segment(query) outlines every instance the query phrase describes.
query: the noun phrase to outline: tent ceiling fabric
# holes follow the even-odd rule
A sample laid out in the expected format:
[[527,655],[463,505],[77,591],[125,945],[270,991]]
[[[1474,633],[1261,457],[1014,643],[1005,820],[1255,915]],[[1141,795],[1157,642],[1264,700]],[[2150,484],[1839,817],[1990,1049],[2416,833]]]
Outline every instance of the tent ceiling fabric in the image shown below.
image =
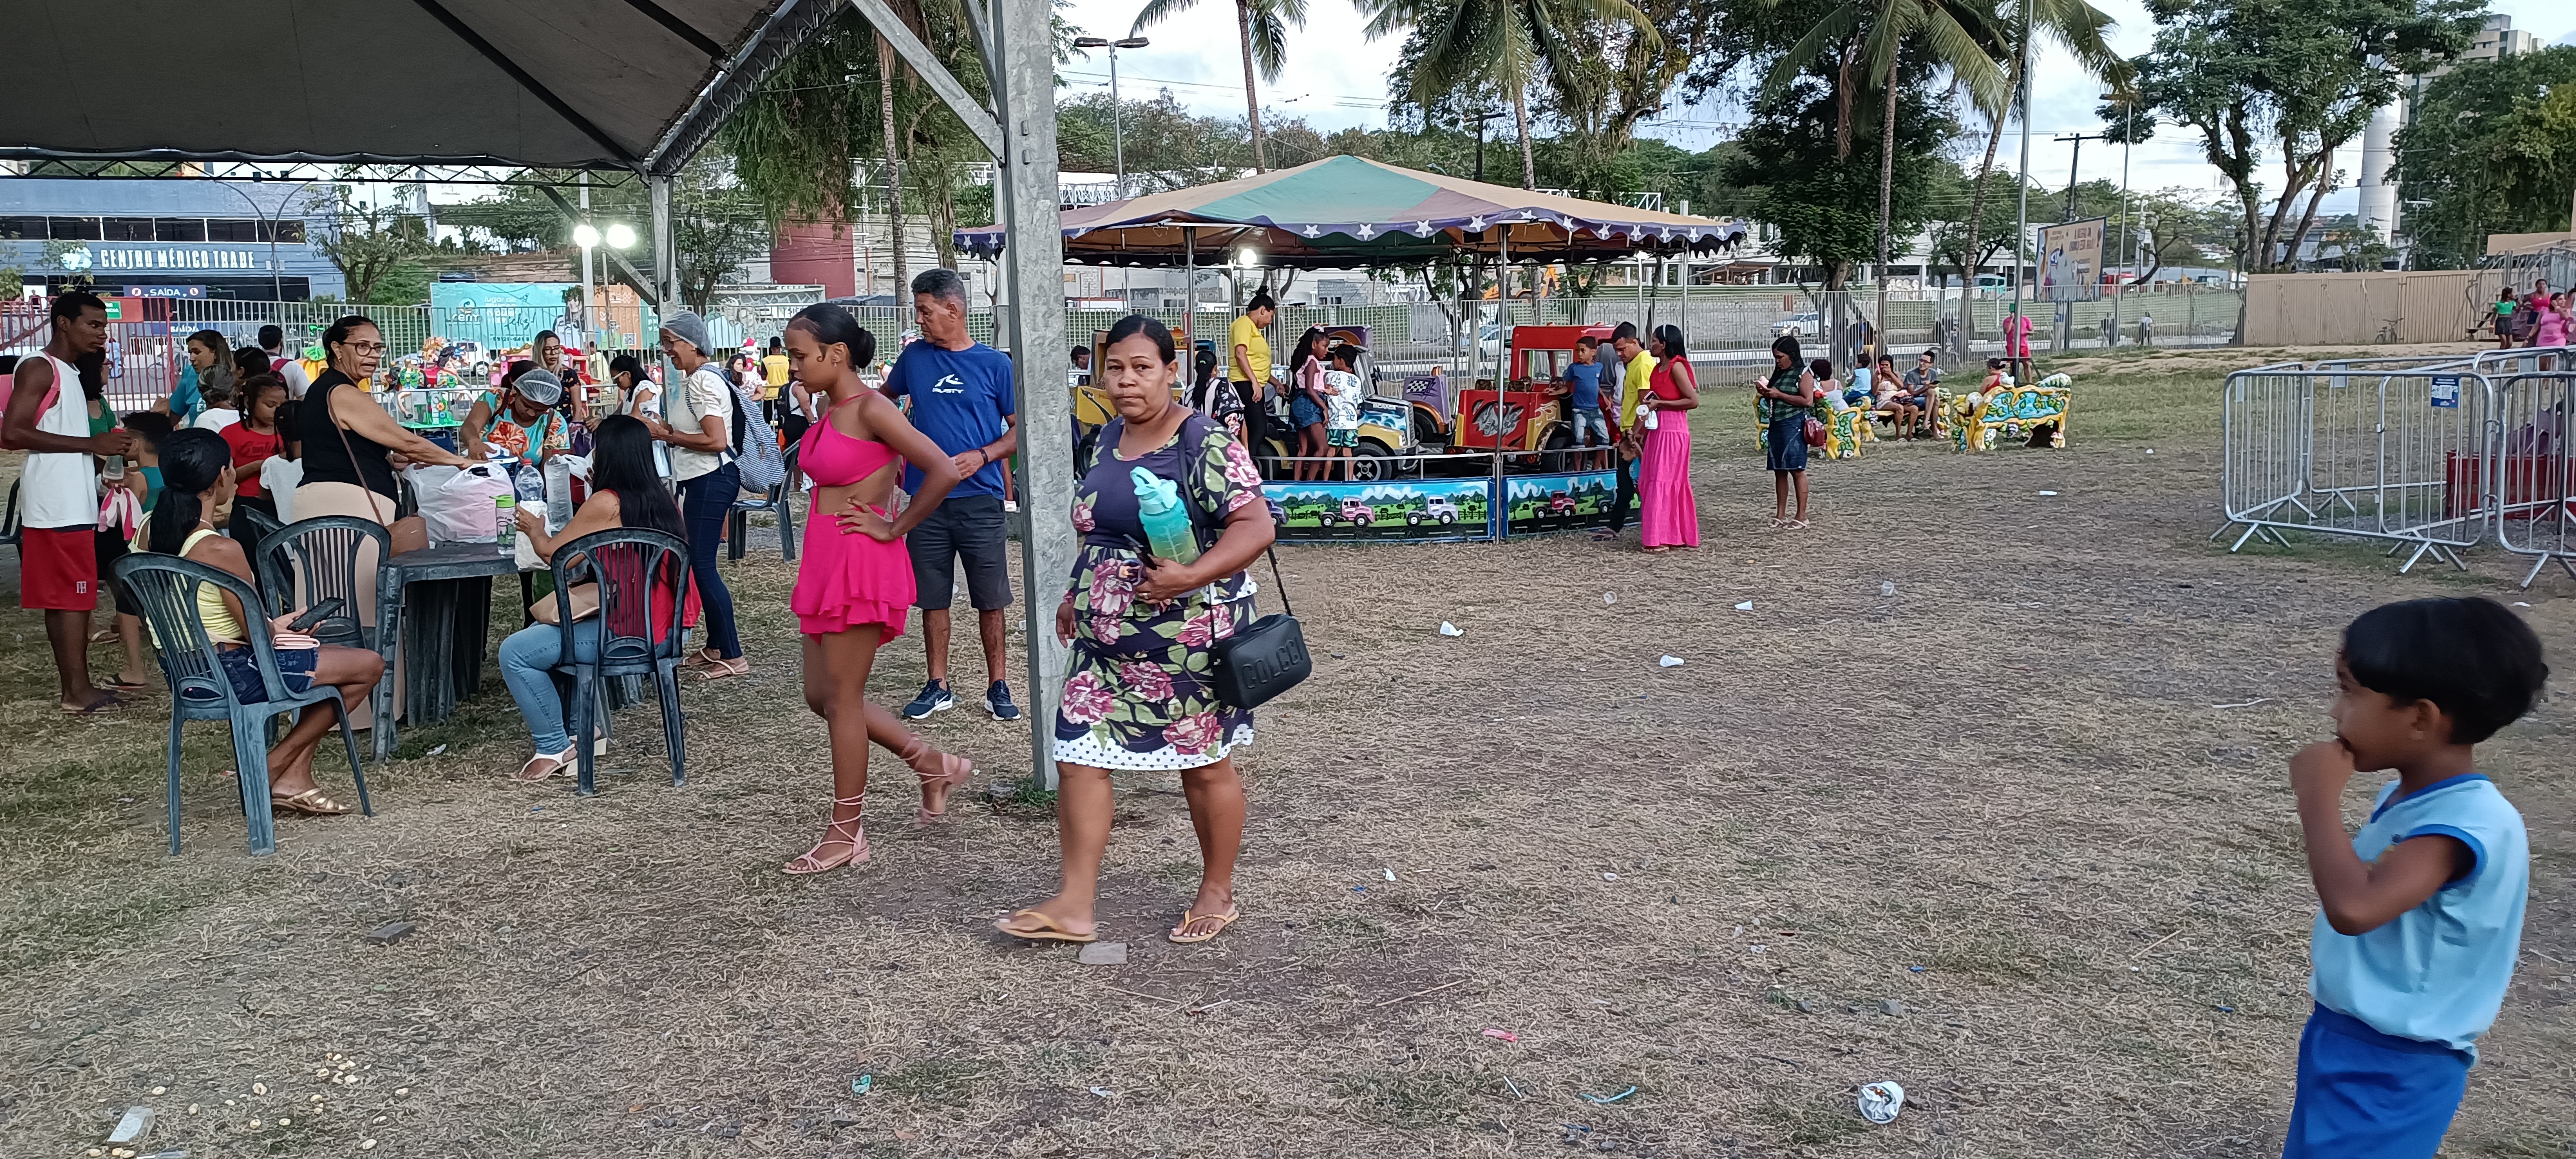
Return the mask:
[[484,162],[555,168],[639,169],[746,41],[772,28],[782,6],[830,7],[828,0],[234,0],[0,0],[0,20],[19,62],[57,62],[28,75],[0,105],[0,155],[401,163]]
[[[1187,259],[1188,233],[1194,232],[1197,263],[1221,265],[1241,246],[1254,249],[1263,265],[1314,268],[1409,264],[1462,253],[1499,257],[1506,232],[1512,256],[1534,260],[1603,260],[1641,252],[1727,252],[1748,236],[1744,224],[1628,207],[1420,172],[1357,157],[1342,156],[1232,181],[1151,194],[1068,212],[1061,217],[1067,262],[1154,267],[1181,266]],[[957,230],[957,245],[981,256],[995,256],[1007,242],[1001,226]]]

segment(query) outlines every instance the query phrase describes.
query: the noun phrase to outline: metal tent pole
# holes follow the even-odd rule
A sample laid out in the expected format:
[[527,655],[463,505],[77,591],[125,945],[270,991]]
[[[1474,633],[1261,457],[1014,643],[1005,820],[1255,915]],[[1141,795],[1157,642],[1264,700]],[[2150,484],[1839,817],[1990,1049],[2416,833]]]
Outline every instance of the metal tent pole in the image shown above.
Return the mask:
[[[678,307],[676,256],[674,250],[671,196],[671,178],[666,175],[651,175],[647,179],[652,227],[654,283],[659,301],[657,305],[659,313],[666,315]],[[665,355],[659,359],[663,397],[667,400],[677,380],[676,368]],[[650,336],[658,349],[658,334]]]

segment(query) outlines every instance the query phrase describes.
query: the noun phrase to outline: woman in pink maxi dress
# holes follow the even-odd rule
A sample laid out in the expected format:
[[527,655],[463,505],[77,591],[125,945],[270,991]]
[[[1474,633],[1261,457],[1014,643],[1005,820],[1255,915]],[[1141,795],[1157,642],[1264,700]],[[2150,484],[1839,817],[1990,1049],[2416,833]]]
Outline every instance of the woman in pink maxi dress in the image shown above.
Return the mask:
[[1676,546],[1698,547],[1699,535],[1695,499],[1690,480],[1691,433],[1686,413],[1700,405],[1695,376],[1688,362],[1683,338],[1678,327],[1668,324],[1653,330],[1654,353],[1658,359],[1645,400],[1656,425],[1644,433],[1639,466],[1639,491],[1642,504],[1641,539],[1645,552],[1661,554]]

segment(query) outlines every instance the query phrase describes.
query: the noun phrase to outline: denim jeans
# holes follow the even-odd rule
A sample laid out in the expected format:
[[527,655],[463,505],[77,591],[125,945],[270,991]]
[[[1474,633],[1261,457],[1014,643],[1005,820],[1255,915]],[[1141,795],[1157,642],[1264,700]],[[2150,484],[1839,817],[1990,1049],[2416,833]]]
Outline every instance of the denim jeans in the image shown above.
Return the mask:
[[[531,735],[536,753],[557,754],[570,747],[565,709],[551,670],[568,659],[561,655],[561,630],[557,625],[539,623],[528,626],[506,638],[498,653],[502,675]],[[595,618],[574,624],[575,660],[587,661],[597,658],[600,626]]]
[[690,555],[690,569],[697,588],[706,629],[705,647],[715,649],[722,658],[733,659],[743,655],[736,631],[733,601],[717,567],[718,548],[725,521],[740,491],[739,464],[727,463],[723,468],[680,483],[680,496]]

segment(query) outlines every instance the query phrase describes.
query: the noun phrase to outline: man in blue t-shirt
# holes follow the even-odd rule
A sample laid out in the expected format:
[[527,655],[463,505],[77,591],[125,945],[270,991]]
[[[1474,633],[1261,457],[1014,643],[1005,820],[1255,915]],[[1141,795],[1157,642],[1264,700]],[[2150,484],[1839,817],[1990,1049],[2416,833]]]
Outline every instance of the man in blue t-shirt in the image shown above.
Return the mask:
[[[904,347],[887,376],[883,392],[892,399],[910,401],[910,422],[953,458],[962,478],[940,505],[905,538],[915,575],[927,655],[927,683],[902,713],[913,720],[956,705],[947,677],[956,563],[963,560],[971,605],[977,613],[989,682],[985,705],[997,720],[1021,718],[1005,682],[1005,612],[1013,598],[1008,577],[1004,512],[1005,462],[1017,449],[1016,400],[1010,356],[971,340],[966,329],[967,296],[964,281],[952,270],[934,267],[911,282],[921,339]],[[923,475],[909,464],[902,483],[907,492],[917,492]]]
[[[1565,403],[1574,447],[1610,446],[1612,442],[1606,415],[1602,412],[1601,397],[1603,367],[1598,360],[1599,338],[1587,335],[1577,339],[1572,362],[1565,370]],[[1586,457],[1587,469],[1598,469]]]

